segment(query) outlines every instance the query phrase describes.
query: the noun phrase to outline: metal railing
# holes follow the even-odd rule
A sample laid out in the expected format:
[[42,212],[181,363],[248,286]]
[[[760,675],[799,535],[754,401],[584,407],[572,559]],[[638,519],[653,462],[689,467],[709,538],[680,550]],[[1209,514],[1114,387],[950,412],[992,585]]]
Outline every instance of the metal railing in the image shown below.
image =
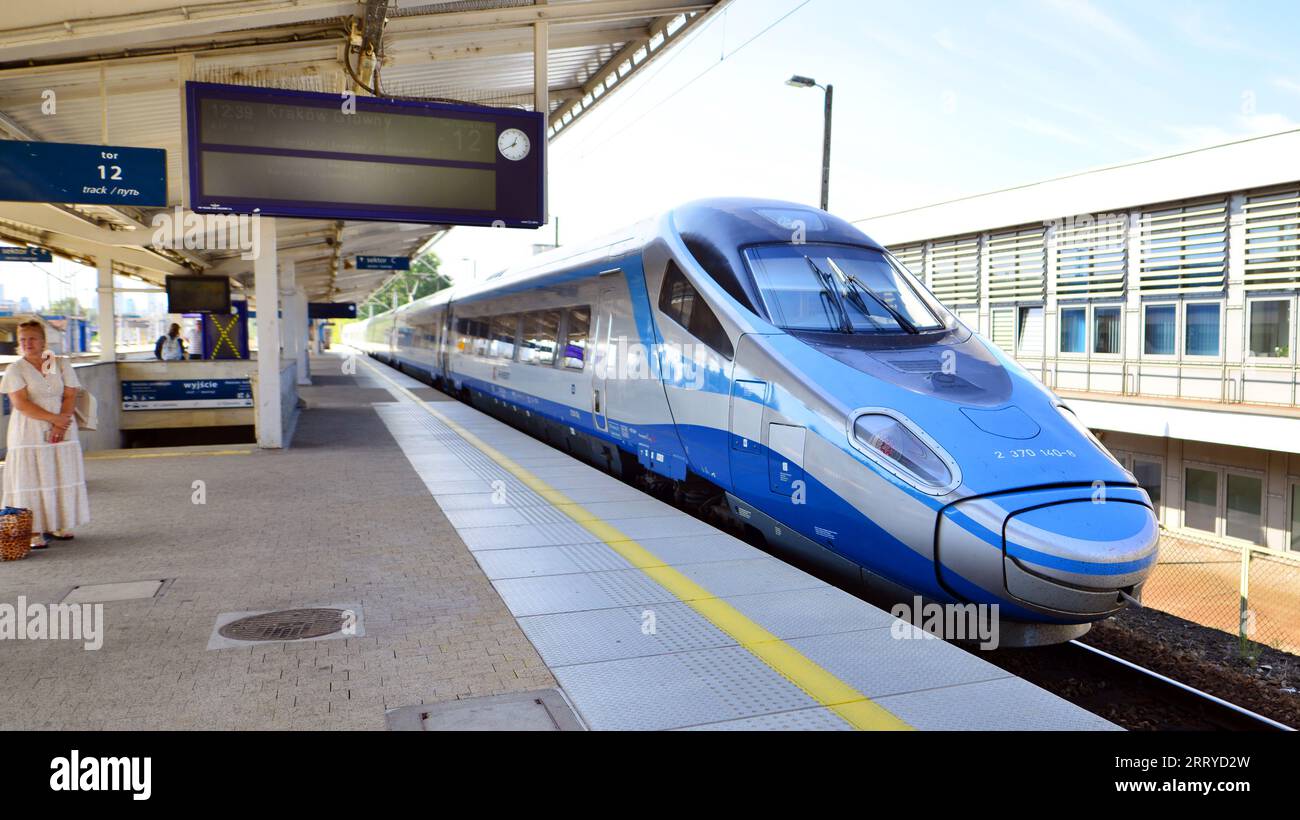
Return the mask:
[[[1144,396],[1155,399],[1172,398],[1217,402],[1221,404],[1258,404],[1283,408],[1300,406],[1300,368],[1290,364],[1155,362],[1140,359],[1120,358],[1102,361],[1048,356],[1019,359],[1031,372],[1041,372],[1040,378],[1049,388],[1099,393],[1099,395]],[[1106,389],[1097,383],[1103,380],[1117,380],[1116,389]],[[1196,385],[1217,384],[1217,397],[1213,388],[1194,390]],[[1253,386],[1258,392],[1252,397],[1248,395]],[[1153,387],[1158,381],[1166,384]]]

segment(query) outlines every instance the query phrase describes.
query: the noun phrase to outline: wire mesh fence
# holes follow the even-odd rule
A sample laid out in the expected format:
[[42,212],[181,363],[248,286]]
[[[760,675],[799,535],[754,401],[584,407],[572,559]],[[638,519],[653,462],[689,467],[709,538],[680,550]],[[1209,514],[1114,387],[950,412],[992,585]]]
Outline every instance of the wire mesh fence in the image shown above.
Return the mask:
[[1300,655],[1300,557],[1256,547],[1240,547],[1167,532],[1162,536],[1158,564],[1143,590],[1143,605],[1222,631],[1236,638],[1243,654],[1251,654],[1254,645],[1261,644]]

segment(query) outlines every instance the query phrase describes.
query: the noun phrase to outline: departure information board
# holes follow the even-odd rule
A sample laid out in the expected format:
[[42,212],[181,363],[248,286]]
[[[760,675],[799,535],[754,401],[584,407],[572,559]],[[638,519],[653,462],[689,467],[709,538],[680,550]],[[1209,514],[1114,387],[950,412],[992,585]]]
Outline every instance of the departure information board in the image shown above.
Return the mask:
[[298,217],[520,227],[537,227],[545,221],[545,120],[542,114],[528,111],[187,82],[187,99],[191,209],[209,213],[254,213]]

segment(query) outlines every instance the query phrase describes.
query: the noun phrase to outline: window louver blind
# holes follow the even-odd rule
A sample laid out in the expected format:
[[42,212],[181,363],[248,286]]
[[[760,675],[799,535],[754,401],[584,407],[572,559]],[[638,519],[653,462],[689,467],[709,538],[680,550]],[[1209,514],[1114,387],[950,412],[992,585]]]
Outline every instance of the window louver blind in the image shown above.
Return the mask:
[[985,245],[988,270],[988,293],[990,301],[1043,299],[1044,289],[1046,227],[1038,226],[990,234]]
[[1284,189],[1248,194],[1243,205],[1245,221],[1245,289],[1252,290],[1295,287],[1300,282],[1300,185]]
[[933,242],[931,246],[929,278],[929,285],[932,291],[941,302],[948,306],[978,302],[979,296],[979,236],[960,238]]
[[1016,316],[1014,309],[996,309],[991,312],[991,341],[1010,355],[1014,355],[1015,329]]
[[908,245],[891,248],[890,251],[898,261],[920,280],[926,283],[925,258],[925,246],[923,242],[918,244]]
[[1059,298],[1102,297],[1114,297],[1124,294],[1127,263],[1127,214],[1097,216],[1086,215],[1072,218],[1058,225],[1055,230],[1053,242],[1056,266],[1056,291]]
[[1217,199],[1195,203],[1148,209],[1142,213],[1139,228],[1141,255],[1138,286],[1141,292],[1184,293],[1220,291],[1224,288],[1227,258],[1227,199]]

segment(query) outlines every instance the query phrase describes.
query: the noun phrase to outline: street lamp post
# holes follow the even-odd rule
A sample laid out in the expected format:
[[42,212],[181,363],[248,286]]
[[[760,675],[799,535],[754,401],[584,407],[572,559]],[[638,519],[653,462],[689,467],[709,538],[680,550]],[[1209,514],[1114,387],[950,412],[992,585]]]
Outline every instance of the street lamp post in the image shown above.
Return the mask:
[[833,85],[829,84],[822,86],[811,78],[795,75],[785,82],[792,87],[816,87],[824,89],[824,118],[823,151],[821,179],[821,201],[820,206],[822,210],[828,210],[829,180],[832,120]]

